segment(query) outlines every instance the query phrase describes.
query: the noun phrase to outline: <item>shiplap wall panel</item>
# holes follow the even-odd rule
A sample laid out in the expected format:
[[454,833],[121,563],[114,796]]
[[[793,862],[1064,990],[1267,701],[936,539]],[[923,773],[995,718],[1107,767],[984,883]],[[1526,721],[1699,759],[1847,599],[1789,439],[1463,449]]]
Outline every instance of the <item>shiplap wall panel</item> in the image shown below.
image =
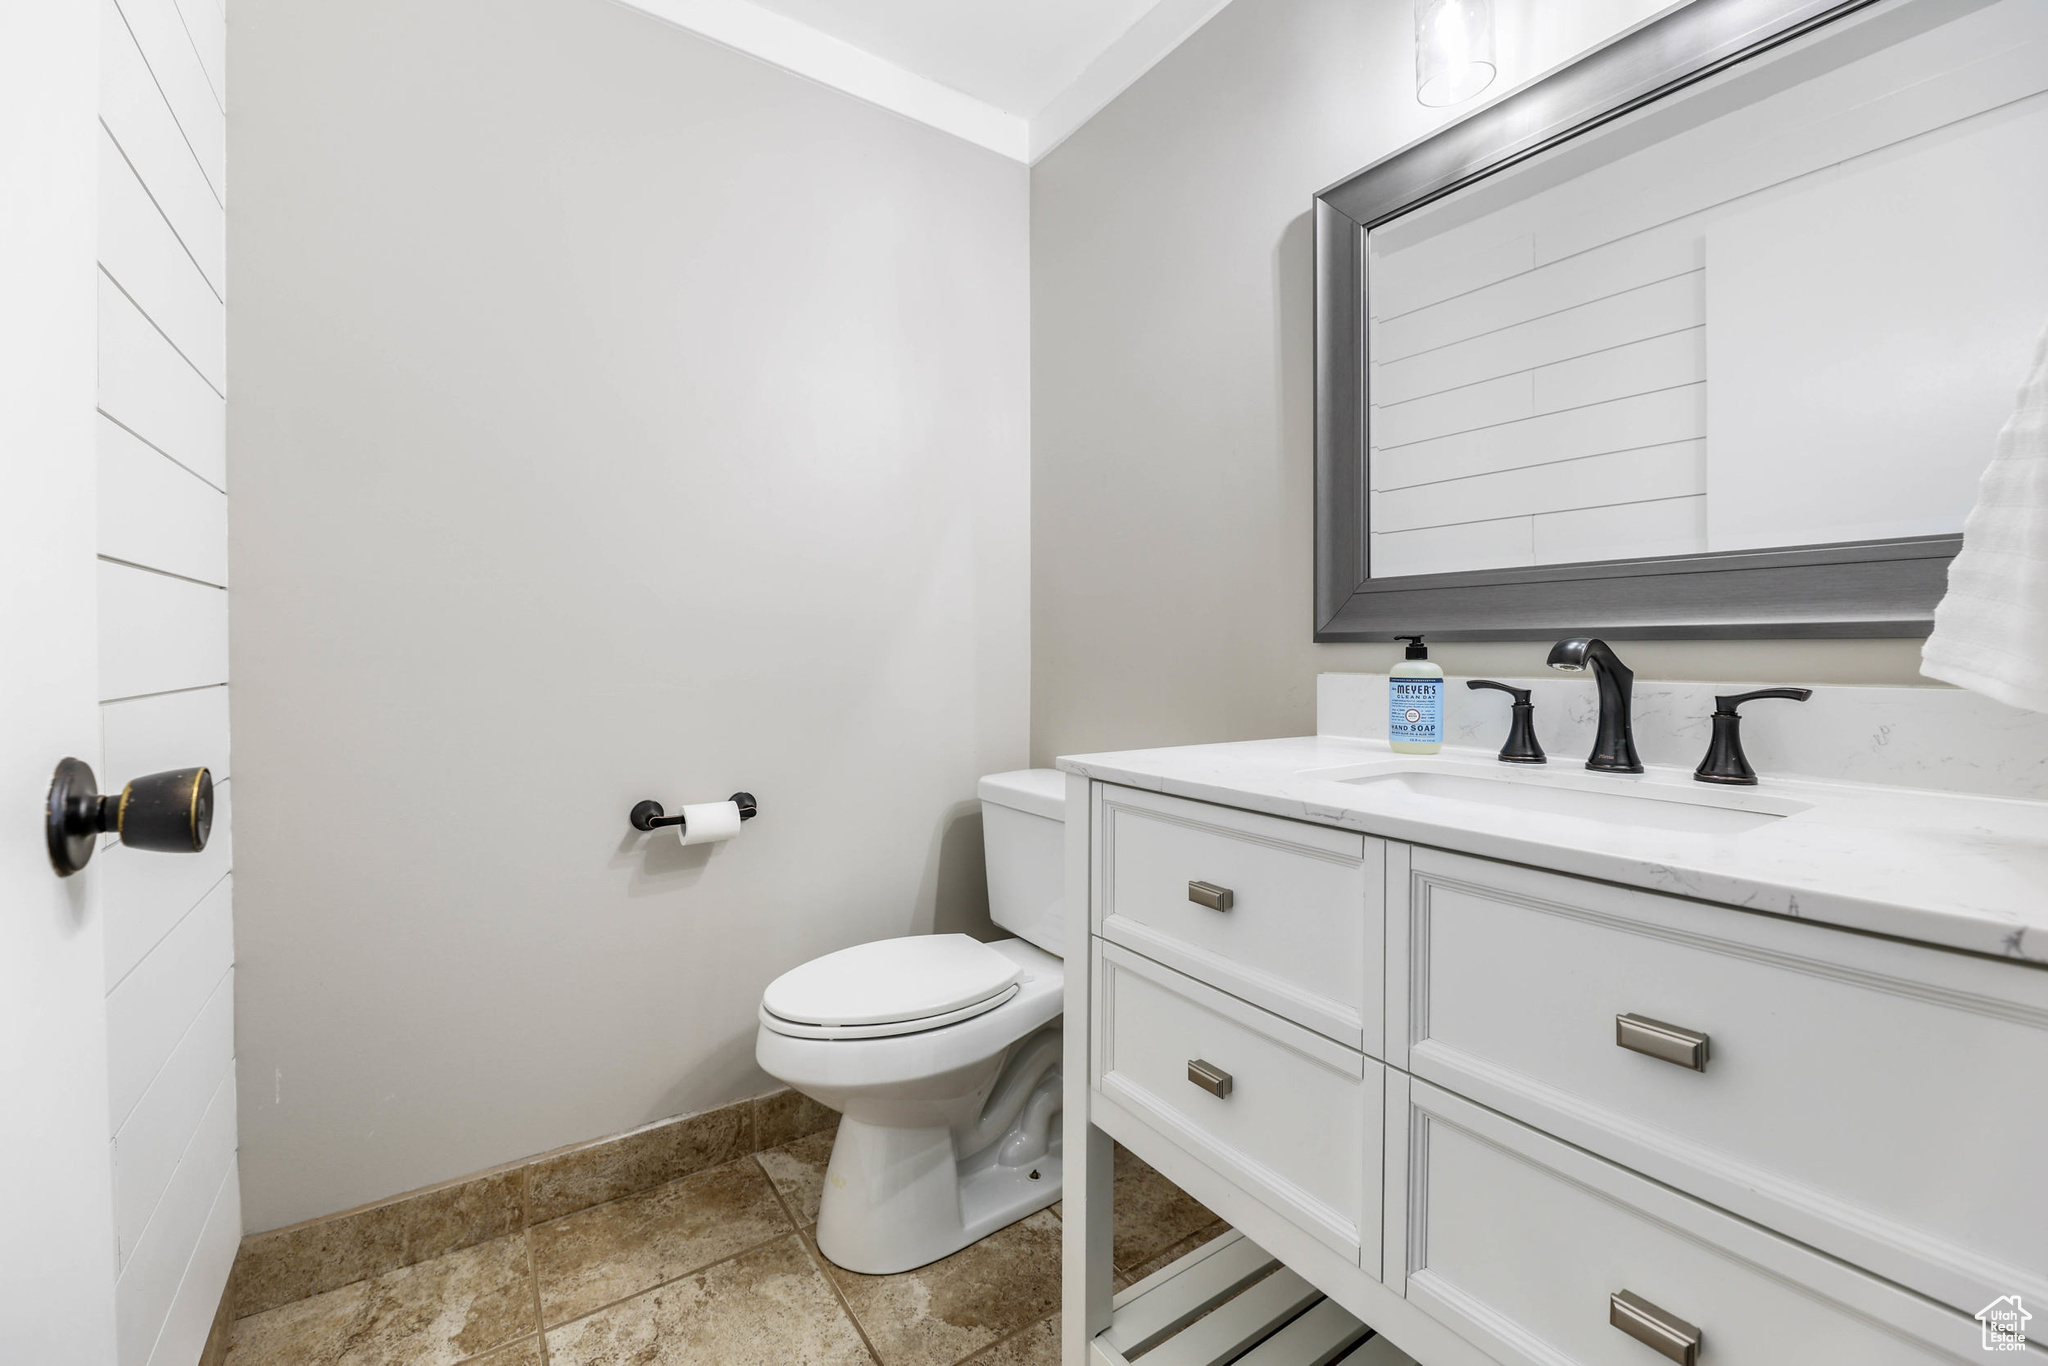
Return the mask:
[[103,560],[99,566],[101,679],[103,700],[225,683],[228,675],[226,592],[218,588]]
[[[1594,507],[1532,517],[1532,564],[1568,563],[1612,555],[1649,556],[1690,553],[1705,542],[1707,498],[1703,495]],[[1590,547],[1598,547],[1599,555],[1589,555]]]
[[226,119],[174,0],[118,0],[119,7],[156,84],[218,198],[225,202]]
[[101,412],[212,485],[225,489],[225,401],[219,392],[170,343],[111,280],[103,275],[100,281],[100,353],[99,404]]
[[1705,443],[1686,442],[1417,486],[1375,495],[1375,525],[1389,532],[1528,514],[1548,513],[1701,494],[1705,492]]
[[1370,551],[1375,575],[1410,575],[1523,565],[1534,563],[1532,517],[1518,516],[1504,519],[1453,524],[1408,531],[1372,534]]
[[1373,276],[1370,304],[1375,316],[1398,317],[1525,274],[1538,266],[1533,238],[1528,232],[1510,233],[1493,239],[1466,234],[1421,241],[1407,249],[1405,265],[1413,268]]
[[1706,430],[1704,385],[1658,391],[1627,400],[1546,414],[1525,421],[1485,428],[1374,454],[1374,488],[1397,488],[1420,483],[1701,438]]
[[1374,364],[1372,398],[1381,411],[1420,397],[1620,347],[1630,343],[1699,326],[1703,321],[1703,290],[1698,273],[1689,273],[1567,306],[1523,322],[1499,324],[1465,339],[1401,360]]
[[[1566,459],[1550,459],[1557,425],[1538,425],[1544,417],[1576,411],[1578,430],[1600,430],[1604,409],[1621,416],[1639,414],[1652,393],[1694,391],[1705,381],[1704,274],[1692,269],[1622,290],[1597,273],[1552,271],[1543,289],[1489,285],[1453,301],[1478,334],[1373,367],[1373,573],[1384,576],[1539,563],[1539,545],[1570,539],[1556,531],[1539,538],[1537,517],[1704,495],[1704,445],[1692,431],[1684,441],[1629,444]],[[1600,253],[1637,270],[1656,270],[1700,251],[1696,243],[1677,239],[1676,247]],[[1579,541],[1565,559],[1605,559],[1619,552],[1596,539]],[[1625,513],[1570,523],[1582,535],[1625,521]],[[1659,554],[1704,549],[1704,522],[1695,541],[1672,545],[1659,533]],[[1518,323],[1506,320],[1533,302],[1565,305]],[[1612,291],[1574,302],[1561,291],[1567,282],[1584,291]],[[1490,315],[1479,306],[1494,295],[1506,296],[1503,308]],[[1447,462],[1445,441],[1466,442]],[[1470,468],[1478,452],[1493,468]]]
[[1539,414],[1623,400],[1644,394],[1704,383],[1706,375],[1706,339],[1704,326],[1694,326],[1539,368],[1534,374],[1533,404]]
[[235,1086],[232,1077],[223,1077],[135,1249],[118,1276],[116,1299],[117,1360],[121,1366],[147,1366],[219,1201],[222,1185],[234,1165],[236,1134]]
[[98,553],[107,557],[220,586],[227,584],[227,496],[102,415],[98,423],[97,451],[100,483],[98,505]]
[[126,781],[134,776],[202,764],[210,770],[218,787],[230,778],[228,690],[224,685],[153,695],[102,704],[103,765],[110,783]]
[[183,133],[160,94],[114,0],[102,0],[102,80],[101,118],[114,142],[217,294],[224,290],[225,225],[220,202],[201,169]]
[[1391,448],[1501,424],[1534,415],[1533,380],[1528,372],[1480,382],[1385,408],[1375,406],[1370,417],[1374,449]]
[[120,1366],[194,1366],[219,1306],[242,1230],[236,1167],[232,891],[232,784],[229,780],[225,415],[225,8],[214,0],[94,0],[101,5],[99,568],[103,784],[113,786],[148,772],[203,764],[215,774],[215,815],[207,849],[179,856],[104,844],[95,864],[104,921],[108,1079],[118,1276],[114,1292]]
[[104,128],[99,143],[101,210],[100,257],[102,268],[216,390],[225,393],[225,307]]
[[199,1359],[212,1326],[215,1309],[231,1271],[240,1242],[242,1220],[239,1196],[238,1160],[232,1151],[228,1167],[220,1182],[211,1209],[202,1228],[146,1366],[187,1366]]
[[1607,294],[1623,292],[1702,268],[1703,248],[1697,233],[1651,232],[1618,241],[1501,281],[1492,289],[1469,292],[1399,316],[1385,316],[1375,300],[1374,359],[1387,363],[1477,335],[1486,328],[1526,322]]
[[233,954],[231,878],[220,882],[108,996],[110,1110],[117,1133],[181,1039],[231,969]]
[[105,949],[109,990],[118,987],[172,931],[200,901],[226,881],[232,865],[232,781],[216,783],[214,825],[207,849],[191,856],[167,855],[110,845],[95,856],[94,867],[101,870],[102,902],[106,909]]
[[231,1078],[233,1054],[233,975],[225,975],[114,1137],[114,1182],[117,1258],[123,1266],[137,1245],[221,1081]]
[[225,16],[223,8],[211,0],[177,0],[177,8],[195,52],[199,59],[217,104],[224,112],[226,103],[225,66]]

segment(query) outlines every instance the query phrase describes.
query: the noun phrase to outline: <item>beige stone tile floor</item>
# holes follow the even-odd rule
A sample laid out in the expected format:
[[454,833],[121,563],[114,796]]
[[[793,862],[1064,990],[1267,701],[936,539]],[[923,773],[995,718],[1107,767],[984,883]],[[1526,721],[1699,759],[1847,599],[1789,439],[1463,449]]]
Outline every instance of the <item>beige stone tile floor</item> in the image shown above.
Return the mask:
[[[932,1265],[897,1275],[866,1277],[831,1266],[811,1239],[833,1136],[828,1131],[545,1222],[526,1230],[241,1318],[232,1325],[227,1366],[840,1366],[1056,1366],[1060,1273],[1059,1206],[1040,1212]],[[1129,1284],[1225,1231],[1221,1220],[1120,1146],[1116,1151],[1114,1258],[1119,1286]]]

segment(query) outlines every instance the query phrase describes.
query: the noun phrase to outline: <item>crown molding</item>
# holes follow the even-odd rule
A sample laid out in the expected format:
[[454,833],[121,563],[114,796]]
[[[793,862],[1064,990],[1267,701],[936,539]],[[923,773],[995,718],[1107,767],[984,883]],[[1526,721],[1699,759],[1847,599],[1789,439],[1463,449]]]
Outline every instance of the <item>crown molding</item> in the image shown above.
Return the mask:
[[1028,161],[1036,163],[1092,118],[1228,5],[1231,0],[1161,0],[1098,56],[1064,89],[1030,119]]
[[917,74],[813,28],[743,0],[619,0],[623,4],[712,41],[1018,161],[1028,160],[1029,121]]
[[617,0],[625,6],[808,79],[1023,163],[1035,163],[1099,112],[1223,8],[1230,0],[1162,0],[1083,68],[1067,86],[1032,117],[1012,113],[878,57],[865,50],[746,0]]

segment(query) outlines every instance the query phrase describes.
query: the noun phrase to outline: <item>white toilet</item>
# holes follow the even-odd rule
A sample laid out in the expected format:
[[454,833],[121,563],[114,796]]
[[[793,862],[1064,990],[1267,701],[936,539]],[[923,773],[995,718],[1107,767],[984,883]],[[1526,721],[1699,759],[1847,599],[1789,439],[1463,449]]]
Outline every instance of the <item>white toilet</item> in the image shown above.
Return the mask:
[[985,944],[962,934],[917,936],[863,944],[813,960],[780,976],[765,990],[760,1008],[756,1058],[767,1073],[842,1114],[818,1215],[817,1245],[835,1264],[860,1273],[893,1273],[933,1262],[1061,1197],[1060,1058],[1063,975],[1064,777],[1053,770],[1021,770],[980,779],[990,915],[1018,937]]

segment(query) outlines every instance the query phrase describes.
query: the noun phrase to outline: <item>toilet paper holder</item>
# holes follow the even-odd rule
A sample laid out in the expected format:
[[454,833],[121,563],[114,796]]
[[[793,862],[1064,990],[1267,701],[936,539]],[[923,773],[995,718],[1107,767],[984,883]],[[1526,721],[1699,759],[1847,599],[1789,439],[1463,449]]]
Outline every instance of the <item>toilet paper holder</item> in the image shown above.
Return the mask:
[[[634,829],[648,831],[667,826],[686,826],[685,815],[665,816],[663,804],[653,800],[645,800],[635,804],[628,817]],[[758,811],[756,799],[750,792],[735,792],[727,799],[737,806],[740,819],[744,821],[753,818]]]

